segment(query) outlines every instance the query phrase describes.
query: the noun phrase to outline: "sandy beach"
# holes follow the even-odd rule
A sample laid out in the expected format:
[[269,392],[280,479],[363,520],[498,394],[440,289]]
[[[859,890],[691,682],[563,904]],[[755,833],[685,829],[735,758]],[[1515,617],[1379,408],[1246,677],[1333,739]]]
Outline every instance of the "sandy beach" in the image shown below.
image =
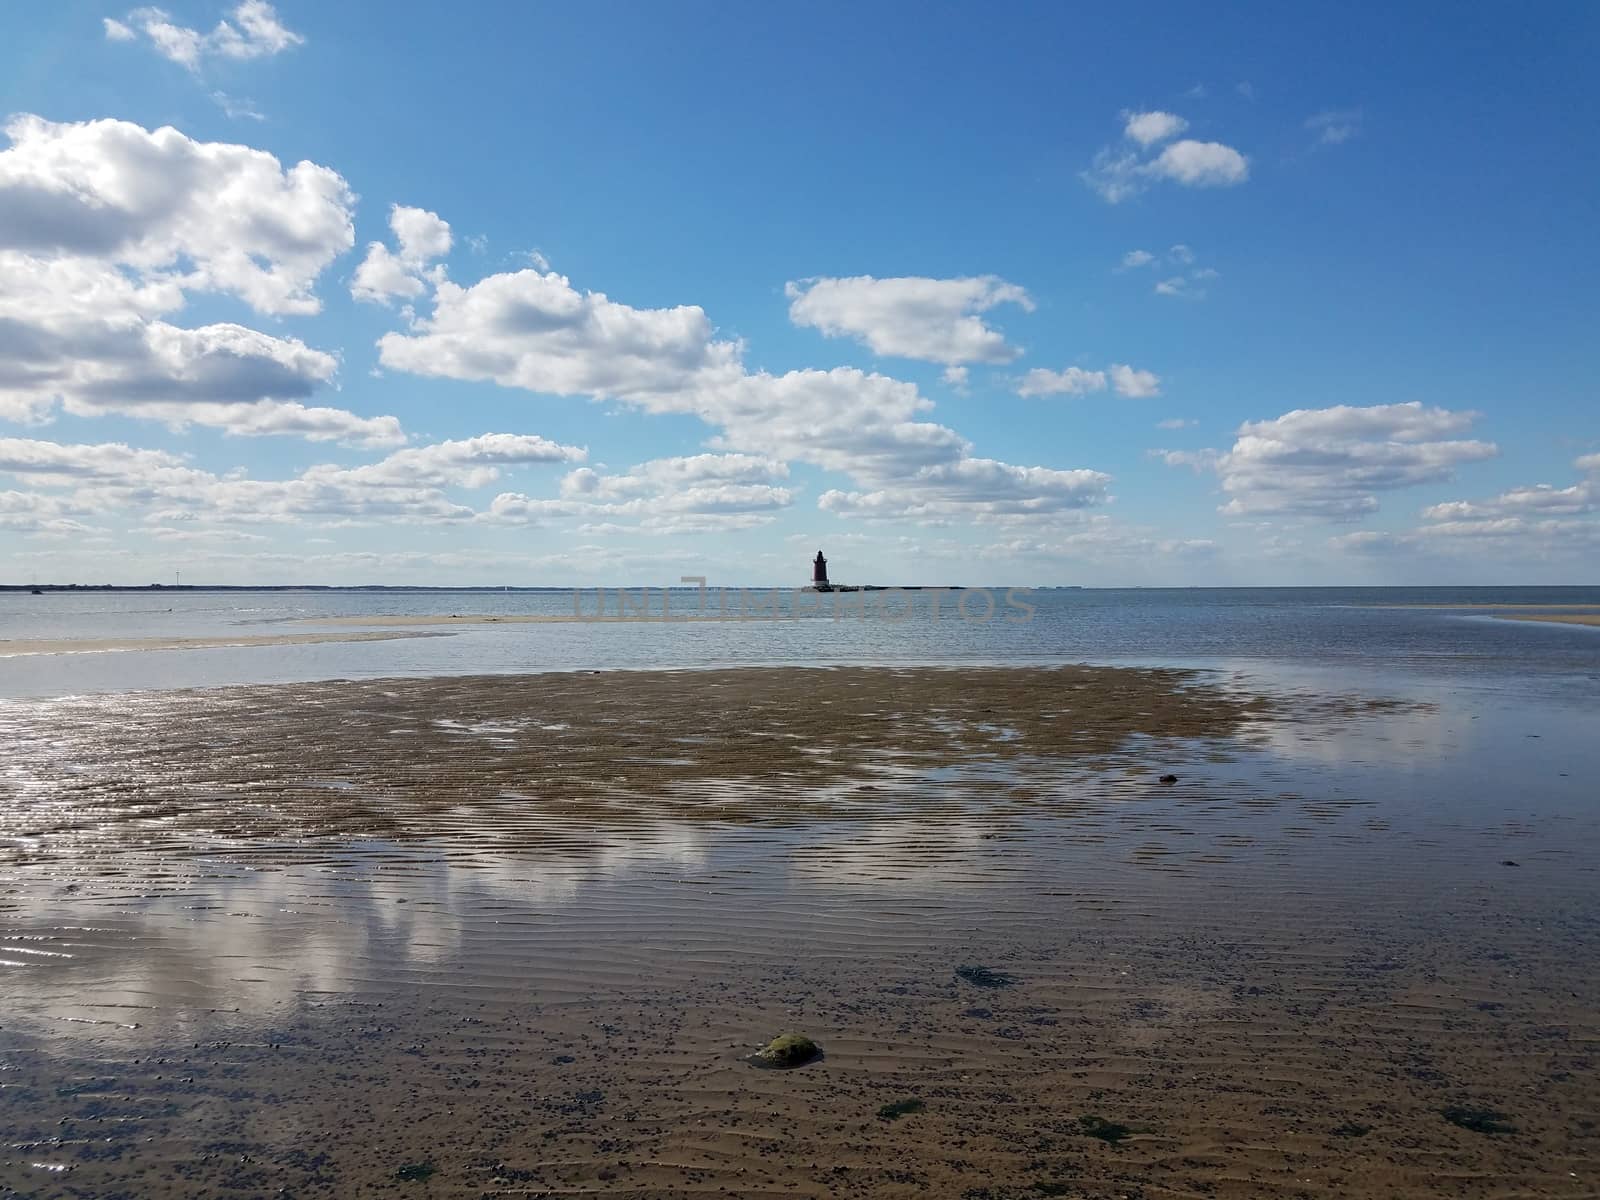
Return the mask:
[[[214,1194],[957,1196],[1434,1196],[1441,1176],[1463,1195],[1586,1195],[1600,1108],[1585,1062],[1600,1034],[1585,924],[1557,918],[1585,888],[1571,828],[1433,827],[1349,783],[1343,764],[1403,746],[1409,763],[1440,718],[1428,705],[1386,697],[1268,688],[1197,671],[1024,667],[771,669],[339,682],[0,704],[7,744],[0,957],[11,1000],[0,1038],[0,1119],[10,1131],[0,1182],[25,1194],[179,1196]],[[755,1071],[744,1058],[779,1032],[818,1041],[822,1057],[794,1071]]]

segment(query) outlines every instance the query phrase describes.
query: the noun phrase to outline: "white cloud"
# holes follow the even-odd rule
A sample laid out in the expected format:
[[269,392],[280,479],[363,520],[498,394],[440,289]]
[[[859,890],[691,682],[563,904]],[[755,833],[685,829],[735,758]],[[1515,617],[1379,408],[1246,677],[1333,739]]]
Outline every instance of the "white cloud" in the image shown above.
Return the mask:
[[338,359],[292,338],[279,338],[230,322],[186,329],[158,318],[183,303],[183,292],[167,278],[139,284],[115,266],[84,257],[47,258],[0,250],[0,416],[33,424],[49,420],[57,404],[73,415],[90,417],[114,413],[161,421],[178,428],[192,424],[216,427],[239,436],[290,435],[370,446],[395,445],[405,440],[395,417],[360,417],[339,409],[307,406],[304,401],[334,378]]
[[734,454],[704,454],[643,462],[622,474],[609,474],[586,467],[570,472],[561,482],[561,499],[538,500],[516,492],[496,496],[485,518],[498,523],[529,523],[566,518],[583,519],[585,532],[611,534],[635,532],[705,533],[750,528],[771,522],[775,512],[793,504],[793,492],[773,482],[788,477],[787,464],[757,456]]
[[1019,396],[1032,397],[1061,394],[1080,395],[1106,390],[1107,385],[1107,372],[1069,367],[1061,371],[1054,371],[1042,368],[1031,369],[1023,378],[1016,389]]
[[1600,453],[1583,456],[1574,461],[1574,465],[1579,471],[1600,473]]
[[395,298],[415,299],[426,291],[428,285],[424,278],[431,263],[449,253],[453,243],[450,226],[433,212],[396,204],[391,207],[389,223],[397,242],[397,251],[392,251],[379,242],[369,242],[367,255],[354,274],[350,288],[353,299],[386,304]]
[[1318,144],[1337,145],[1352,139],[1361,132],[1362,112],[1358,109],[1348,110],[1328,110],[1316,114],[1306,120],[1305,127],[1317,136]]
[[1455,501],[1436,504],[1423,510],[1424,519],[1434,521],[1458,521],[1493,519],[1505,517],[1578,515],[1600,511],[1600,488],[1586,480],[1565,488],[1544,484],[1514,488],[1489,500],[1476,502]]
[[497,480],[504,468],[538,464],[583,461],[587,456],[586,448],[560,444],[536,435],[497,433],[399,450],[376,464],[347,469],[336,469],[330,474],[317,474],[322,469],[314,467],[307,477],[337,479],[358,484],[377,484],[385,486],[448,486],[479,488]]
[[1170,139],[1185,131],[1188,127],[1188,122],[1179,116],[1163,111],[1125,112],[1124,136],[1142,146],[1147,146]]
[[1158,429],[1171,431],[1197,426],[1199,422],[1195,419],[1169,418],[1156,423]]
[[1220,511],[1230,515],[1298,515],[1337,519],[1354,518],[1377,510],[1379,492],[1449,480],[1458,466],[1492,457],[1498,450],[1492,443],[1451,438],[1469,428],[1478,415],[1409,403],[1364,407],[1338,406],[1317,410],[1295,410],[1269,421],[1248,422],[1239,427],[1237,439],[1229,451],[1158,452],[1168,463],[1215,471],[1229,500]]
[[189,466],[184,458],[162,451],[137,449],[120,443],[70,445],[29,439],[0,438],[0,472],[46,489],[68,488],[77,512],[111,511],[121,516],[143,508],[153,523],[198,522],[194,527],[242,524],[342,524],[376,521],[456,524],[479,516],[472,507],[448,498],[445,488],[477,489],[496,481],[508,467],[583,461],[587,451],[529,434],[487,434],[472,438],[401,450],[378,462],[356,467],[316,465],[287,480],[256,480],[237,472],[222,476]]
[[968,388],[970,380],[969,368],[964,366],[949,366],[944,369],[941,377],[946,384],[957,391],[964,392]]
[[910,520],[937,521],[953,518],[984,521],[1008,517],[1040,517],[1105,502],[1111,477],[1096,471],[1020,467],[989,459],[969,458],[923,468],[898,485],[871,492],[828,491],[820,498],[819,507],[840,516],[876,520]]
[[1166,278],[1157,282],[1153,289],[1156,294],[1176,298],[1192,300],[1203,300],[1207,294],[1206,284],[1219,276],[1219,272],[1210,268],[1195,268],[1186,273]]
[[236,7],[209,32],[174,24],[167,12],[157,7],[141,7],[130,12],[124,21],[104,19],[107,39],[124,42],[132,41],[142,34],[160,55],[193,71],[198,71],[204,59],[213,57],[242,60],[270,57],[304,43],[304,37],[282,25],[272,5],[264,0],[245,0]]
[[1108,150],[1100,152],[1091,168],[1082,174],[1085,181],[1109,203],[1119,203],[1143,192],[1153,180],[1166,179],[1191,187],[1230,186],[1244,182],[1248,177],[1248,159],[1223,144],[1186,141],[1169,146],[1155,159],[1141,160],[1136,154]]
[[868,276],[845,278],[821,278],[788,283],[791,321],[798,326],[816,328],[828,336],[851,336],[878,354],[953,365],[968,362],[1001,363],[1012,361],[1022,352],[977,315],[1009,302],[1031,312],[1034,304],[1024,289],[994,276],[945,279],[914,277],[880,279]]
[[1123,270],[1136,269],[1154,263],[1156,259],[1156,255],[1141,249],[1135,249],[1124,255],[1120,265]]
[[1124,143],[1099,150],[1089,168],[1081,174],[1084,182],[1110,203],[1118,203],[1137,195],[1157,181],[1167,180],[1189,188],[1231,186],[1247,181],[1249,173],[1249,160],[1237,150],[1223,143],[1185,139],[1168,143],[1156,154],[1151,154],[1152,147],[1188,127],[1182,119],[1167,113],[1144,113],[1129,118],[1124,125]]
[[1156,159],[1144,166],[1143,170],[1152,176],[1170,179],[1189,187],[1231,186],[1244,182],[1248,177],[1248,160],[1236,150],[1221,143],[1184,140],[1167,146]]
[[1153,372],[1136,369],[1125,364],[1113,364],[1106,370],[1089,370],[1071,366],[1059,372],[1037,367],[1026,373],[1016,387],[1017,394],[1026,397],[1039,397],[1053,395],[1083,395],[1106,390],[1108,383],[1119,395],[1129,398],[1144,398],[1159,394],[1159,377]]
[[1154,372],[1136,369],[1126,364],[1114,364],[1108,369],[1113,388],[1119,395],[1129,398],[1148,398],[1160,395],[1160,379]]
[[652,460],[638,465],[621,474],[603,474],[589,468],[579,468],[564,478],[561,487],[562,495],[570,498],[621,499],[698,487],[704,485],[764,485],[788,477],[789,467],[781,461],[763,456],[740,454],[701,454]]
[[432,316],[415,321],[410,333],[389,332],[378,341],[383,366],[424,375],[495,382],[540,393],[638,399],[658,393],[678,394],[704,377],[737,374],[738,345],[713,340],[713,329],[703,310],[696,306],[648,310],[613,302],[601,293],[578,293],[564,276],[530,269],[489,276],[468,288],[443,280],[437,285]]
[[89,481],[131,482],[166,481],[189,481],[201,475],[187,467],[183,459],[168,452],[135,448],[122,443],[82,444],[62,444],[34,439],[0,438],[0,474],[8,474],[51,486],[64,486]]
[[19,533],[35,537],[56,537],[75,536],[97,532],[95,528],[76,519],[79,509],[68,501],[56,496],[5,490],[0,492],[0,531]]
[[353,244],[352,192],[337,172],[305,161],[285,170],[273,155],[243,146],[195,142],[171,127],[151,131],[114,119],[62,125],[24,114],[5,126],[12,146],[0,153],[0,249],[46,258],[84,257],[131,269],[148,283],[165,279],[180,289],[229,292],[265,314],[316,313],[321,306],[309,289],[326,264]]
[[[850,368],[747,373],[742,363],[742,344],[718,339],[701,308],[636,309],[595,293],[581,293],[562,275],[527,270],[489,276],[468,288],[441,280],[435,285],[433,314],[379,340],[385,367],[455,378],[485,379],[534,392],[617,400],[647,412],[695,415],[715,431],[707,442],[715,450],[800,462],[846,474],[863,489],[946,493],[979,483],[969,443],[951,428],[919,418],[934,406],[910,383]],[[938,314],[926,326],[954,320],[961,328],[963,306],[1024,301],[1020,289],[992,280],[910,281],[937,285],[926,296]],[[901,313],[902,289],[878,290],[876,279],[862,292],[855,281],[816,281],[793,301],[815,298],[823,284],[848,284],[841,292],[823,288],[823,296],[874,296],[872,311]],[[509,499],[496,511],[504,520],[569,515],[561,501]],[[984,353],[1001,361],[1015,353],[992,330],[968,337],[966,354]],[[1016,479],[1041,484],[1040,499],[1049,499],[1056,485],[1042,467],[1007,468],[1022,472]],[[595,481],[580,473],[568,488]],[[846,308],[822,302],[839,319]],[[911,338],[910,324],[895,336]]]

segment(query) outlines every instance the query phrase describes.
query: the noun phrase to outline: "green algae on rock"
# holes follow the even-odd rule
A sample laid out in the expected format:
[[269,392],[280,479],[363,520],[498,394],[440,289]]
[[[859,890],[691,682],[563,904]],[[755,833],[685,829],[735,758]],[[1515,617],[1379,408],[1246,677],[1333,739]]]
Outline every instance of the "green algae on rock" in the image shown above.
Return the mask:
[[789,1069],[806,1065],[821,1056],[820,1047],[812,1040],[802,1035],[794,1034],[784,1034],[775,1038],[748,1060],[754,1065],[769,1069]]

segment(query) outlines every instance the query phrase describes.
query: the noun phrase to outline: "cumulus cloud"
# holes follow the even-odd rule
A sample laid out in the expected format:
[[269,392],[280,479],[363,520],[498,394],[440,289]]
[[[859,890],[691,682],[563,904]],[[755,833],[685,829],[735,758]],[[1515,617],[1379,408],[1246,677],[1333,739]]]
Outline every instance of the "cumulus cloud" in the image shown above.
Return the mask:
[[67,489],[77,512],[114,512],[121,516],[140,508],[155,525],[197,521],[199,525],[357,523],[382,520],[422,523],[458,523],[478,518],[478,510],[446,495],[447,489],[479,489],[497,480],[510,467],[583,461],[587,450],[527,434],[489,434],[400,450],[379,461],[355,467],[316,465],[287,480],[257,480],[238,473],[220,475],[190,466],[185,459],[167,452],[134,448],[121,443],[67,444],[30,439],[0,438],[0,475],[10,475],[38,488]]
[[76,519],[79,509],[69,501],[55,496],[0,489],[0,530],[37,537],[66,537],[96,532],[95,528]]
[[1109,384],[1119,395],[1129,398],[1144,398],[1160,394],[1159,377],[1153,372],[1137,369],[1125,364],[1112,364],[1107,370],[1089,370],[1071,366],[1060,371],[1038,368],[1028,371],[1016,385],[1017,394],[1026,397],[1040,397],[1054,395],[1083,395],[1106,390]]
[[[770,373],[745,370],[742,344],[718,338],[704,311],[696,306],[642,310],[575,287],[553,271],[525,270],[488,276],[467,288],[441,279],[434,287],[434,310],[379,340],[383,365],[426,375],[485,380],[538,393],[616,400],[649,413],[694,415],[714,430],[707,442],[713,450],[804,463],[848,475],[865,494],[893,486],[907,492],[945,491],[978,481],[970,444],[954,430],[923,418],[933,406],[912,383],[851,368]],[[951,355],[914,339],[941,325],[964,346],[960,355],[1003,361],[1016,352],[964,311],[1005,302],[1025,303],[1025,294],[998,279],[901,281],[818,280],[791,287],[804,320],[848,321],[866,338],[870,322],[845,315],[867,311],[905,315],[902,288],[876,285],[911,283],[935,311],[901,327],[886,344],[942,362]],[[556,502],[510,498],[495,511],[504,520],[566,515],[571,494]],[[1048,484],[1051,477],[1024,466],[1018,479]],[[599,477],[578,473],[568,488],[597,484]],[[836,300],[873,298],[862,311]],[[724,493],[743,505],[756,493]]]
[[304,37],[283,25],[272,5],[264,0],[244,0],[207,32],[175,24],[167,12],[157,7],[143,7],[133,10],[121,21],[108,18],[103,21],[106,37],[111,41],[132,42],[143,36],[160,55],[193,71],[198,71],[206,58],[242,60],[270,57],[304,43]]
[[1490,520],[1507,517],[1580,515],[1600,511],[1600,488],[1587,480],[1565,488],[1544,484],[1514,488],[1485,501],[1450,501],[1431,506],[1423,510],[1424,519],[1436,521]]
[[1038,368],[1030,370],[1021,380],[1016,389],[1018,394],[1025,397],[1038,397],[1050,395],[1081,395],[1105,390],[1107,386],[1107,376],[1105,371],[1069,367],[1060,371]]
[[1492,457],[1499,451],[1492,443],[1453,437],[1472,426],[1478,415],[1410,403],[1364,407],[1338,406],[1315,410],[1294,410],[1275,419],[1243,423],[1229,451],[1158,451],[1167,463],[1216,473],[1229,500],[1220,510],[1227,515],[1295,515],[1339,519],[1355,518],[1377,510],[1379,492],[1450,480],[1458,466]]
[[484,516],[497,523],[529,523],[564,518],[583,520],[585,531],[597,533],[655,532],[690,533],[723,532],[771,523],[774,513],[793,504],[793,492],[775,482],[787,478],[788,465],[768,458],[738,454],[705,454],[648,461],[621,473],[608,473],[582,466],[562,479],[560,499],[538,500],[516,492],[497,496]]
[[1136,249],[1125,254],[1120,264],[1121,269],[1126,270],[1136,269],[1154,263],[1156,259],[1156,255],[1141,249]]
[[453,486],[477,489],[495,481],[506,468],[534,464],[584,461],[588,449],[554,442],[537,435],[494,433],[468,439],[444,441],[430,445],[399,450],[375,464],[336,471],[336,477],[350,482],[391,486]]
[[1185,131],[1188,127],[1188,121],[1174,114],[1162,111],[1124,112],[1124,136],[1142,146],[1147,146],[1167,140]]
[[710,321],[698,306],[638,310],[595,292],[578,292],[564,275],[530,269],[489,276],[468,288],[443,280],[436,287],[432,316],[417,320],[410,331],[385,334],[378,343],[382,365],[423,375],[494,382],[534,392],[629,399],[678,393],[709,376],[737,373],[738,345],[714,339]]
[[869,492],[830,490],[819,499],[820,508],[840,516],[874,520],[941,520],[953,518],[981,521],[1020,516],[1035,518],[1105,502],[1111,477],[1093,470],[1056,470],[1038,467],[1021,467],[989,459],[969,458],[921,469],[897,485]]
[[1134,368],[1126,364],[1113,364],[1108,371],[1114,389],[1119,395],[1129,398],[1148,398],[1160,395],[1160,379],[1154,372]]
[[132,270],[147,282],[164,280],[181,289],[235,294],[261,313],[312,314],[321,308],[310,287],[330,261],[353,245],[352,192],[337,172],[305,161],[285,170],[273,155],[243,146],[197,142],[169,127],[151,132],[125,121],[103,120],[63,124],[24,114],[6,124],[10,147],[0,152],[0,249],[48,258],[83,257]]
[[828,336],[850,336],[881,355],[916,359],[949,365],[973,362],[1005,364],[1022,353],[979,316],[1002,304],[1015,304],[1030,312],[1035,305],[1024,289],[995,276],[943,279],[918,277],[888,278],[861,277],[821,278],[788,283],[789,317],[798,326],[815,328]]
[[[1109,203],[1118,203],[1136,196],[1156,182],[1168,181],[1192,188],[1235,186],[1248,180],[1250,162],[1241,152],[1223,143],[1190,139],[1166,141],[1187,128],[1187,122],[1171,113],[1135,113],[1125,119],[1123,143],[1102,148],[1080,178]],[[1167,141],[1157,153],[1153,147]]]
[[178,429],[196,423],[240,436],[286,435],[369,446],[397,445],[405,438],[394,417],[360,417],[339,409],[306,405],[305,401],[334,378],[338,359],[293,338],[276,337],[230,322],[185,329],[159,318],[185,301],[181,289],[166,278],[140,283],[112,265],[82,257],[48,258],[0,250],[0,416],[27,423],[45,423],[58,404],[72,415],[90,417],[114,413],[164,422]]
[[1189,187],[1233,186],[1248,179],[1248,161],[1239,151],[1221,143],[1184,140],[1169,145],[1154,159],[1140,169],[1151,177],[1169,179]]
[[[354,274],[350,290],[354,299],[386,304],[396,298],[414,299],[426,292],[428,284],[423,280],[432,263],[448,254],[452,246],[451,227],[436,214],[425,210],[396,204],[391,207],[389,223],[398,247],[393,251],[377,241],[369,243],[367,255]],[[442,272],[429,278],[434,282],[443,281]]]

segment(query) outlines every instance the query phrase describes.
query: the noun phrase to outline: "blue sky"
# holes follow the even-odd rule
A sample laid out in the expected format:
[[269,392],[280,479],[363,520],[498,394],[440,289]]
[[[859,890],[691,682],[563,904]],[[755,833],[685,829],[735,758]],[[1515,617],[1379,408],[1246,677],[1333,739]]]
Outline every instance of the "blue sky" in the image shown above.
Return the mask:
[[1600,438],[1594,366],[1599,15],[1592,5],[1238,7],[893,5],[320,5],[250,1],[142,8],[78,2],[7,12],[0,59],[8,137],[0,140],[0,543],[7,579],[260,581],[442,583],[798,582],[820,544],[842,578],[866,582],[1213,584],[1600,582]]

